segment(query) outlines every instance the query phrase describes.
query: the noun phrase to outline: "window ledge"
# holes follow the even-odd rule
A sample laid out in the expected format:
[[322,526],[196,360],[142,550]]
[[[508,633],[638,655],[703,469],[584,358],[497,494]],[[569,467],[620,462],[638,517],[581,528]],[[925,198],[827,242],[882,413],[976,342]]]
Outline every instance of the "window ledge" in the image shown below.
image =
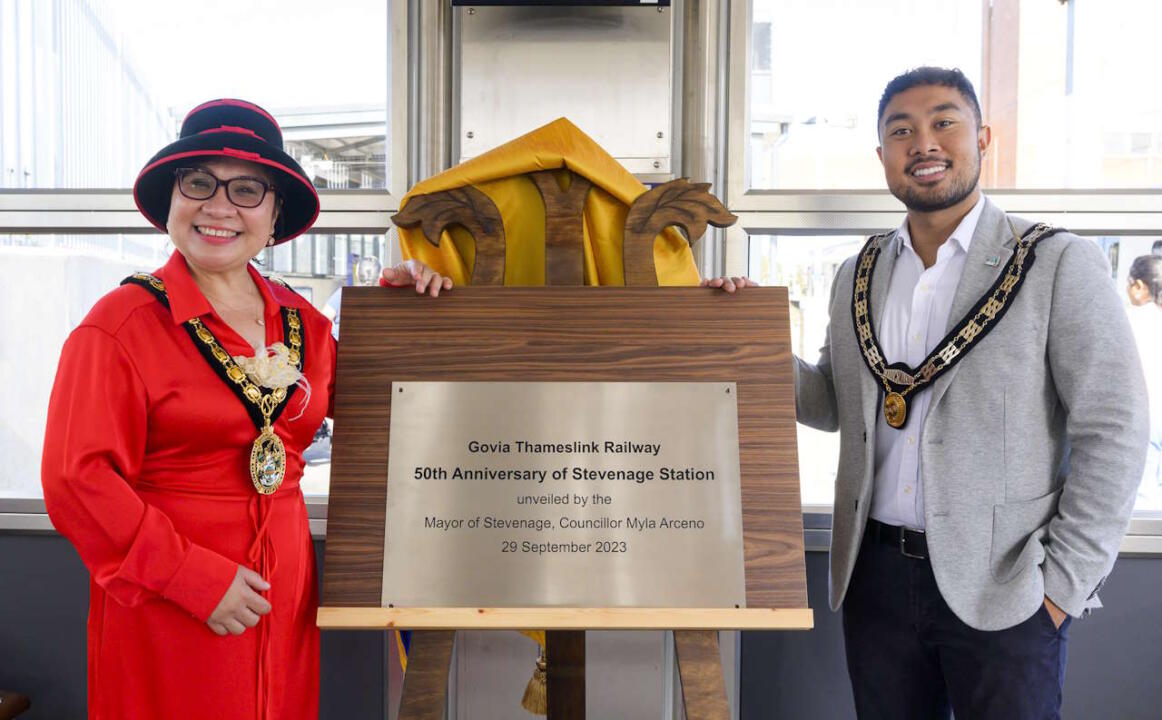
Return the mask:
[[[56,534],[55,530],[46,514],[43,498],[0,498],[0,534]],[[1119,557],[1162,557],[1162,511],[1143,511],[1135,514],[1119,550]],[[831,506],[812,504],[803,507],[804,544],[806,552],[827,552],[830,544],[832,521]],[[324,539],[326,534],[327,496],[312,495],[305,498],[312,537],[317,540]]]

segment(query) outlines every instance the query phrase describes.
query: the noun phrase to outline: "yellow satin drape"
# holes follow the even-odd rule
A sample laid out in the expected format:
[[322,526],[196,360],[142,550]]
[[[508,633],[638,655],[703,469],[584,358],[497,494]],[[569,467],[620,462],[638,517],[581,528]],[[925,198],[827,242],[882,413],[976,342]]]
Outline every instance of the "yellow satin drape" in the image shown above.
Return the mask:
[[[568,169],[593,183],[585,202],[583,223],[584,275],[585,285],[623,285],[622,238],[625,218],[634,199],[646,191],[645,186],[571,122],[564,117],[413,186],[401,203],[401,210],[412,197],[470,185],[487,195],[496,205],[502,217],[506,242],[505,286],[537,286],[545,284],[545,209],[538,189],[526,173],[543,170]],[[399,229],[401,249],[404,259],[418,259],[460,285],[469,285],[474,259],[474,243],[468,231],[458,225],[443,233],[438,249],[426,241],[419,226]],[[668,228],[655,239],[654,256],[659,286],[697,285],[700,278],[691,250],[683,236],[674,228]]]

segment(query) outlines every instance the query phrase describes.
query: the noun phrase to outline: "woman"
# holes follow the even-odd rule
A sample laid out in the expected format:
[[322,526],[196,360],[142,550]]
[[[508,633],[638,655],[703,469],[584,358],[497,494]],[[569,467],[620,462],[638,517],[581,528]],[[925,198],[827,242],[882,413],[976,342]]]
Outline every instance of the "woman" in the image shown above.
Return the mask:
[[1162,509],[1162,255],[1145,255],[1135,259],[1129,270],[1127,292],[1131,305],[1129,316],[1146,378],[1150,410],[1150,442],[1143,479],[1138,491],[1137,508],[1142,509]]
[[[318,646],[315,560],[299,481],[303,467],[301,454],[331,406],[336,348],[327,319],[287,287],[263,278],[249,263],[262,249],[304,233],[318,216],[319,198],[301,167],[284,152],[280,128],[268,112],[242,100],[215,100],[197,107],[185,118],[179,139],[159,152],[139,173],[133,197],[146,219],[168,234],[176,250],[155,274],[135,276],[100,300],[65,343],[49,408],[42,471],[46,506],[56,528],[72,541],[91,573],[88,660],[89,713],[91,718],[317,718]],[[416,263],[385,270],[386,283],[411,283],[434,296],[452,283]]]

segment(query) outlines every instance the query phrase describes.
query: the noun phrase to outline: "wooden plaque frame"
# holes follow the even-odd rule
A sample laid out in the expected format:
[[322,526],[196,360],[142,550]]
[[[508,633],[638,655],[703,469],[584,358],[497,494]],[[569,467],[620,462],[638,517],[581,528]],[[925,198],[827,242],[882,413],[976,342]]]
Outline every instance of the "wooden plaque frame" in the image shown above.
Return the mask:
[[[402,290],[350,287],[343,292],[343,340],[338,360],[333,453],[320,628],[493,629],[539,627],[549,629],[705,629],[810,628],[813,620],[807,605],[787,297],[785,288],[754,288],[732,295],[706,288],[567,287],[539,288],[465,287],[433,299]],[[730,381],[737,383],[746,593],[746,609],[534,608],[381,608],[391,382],[424,380],[501,381]]]

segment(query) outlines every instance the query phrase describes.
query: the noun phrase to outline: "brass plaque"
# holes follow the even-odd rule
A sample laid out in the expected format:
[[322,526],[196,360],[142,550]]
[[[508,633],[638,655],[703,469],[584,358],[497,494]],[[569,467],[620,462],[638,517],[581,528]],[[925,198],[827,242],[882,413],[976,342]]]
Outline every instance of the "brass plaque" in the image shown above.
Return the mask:
[[393,382],[382,603],[387,607],[745,607],[736,389],[734,383],[686,382]]

